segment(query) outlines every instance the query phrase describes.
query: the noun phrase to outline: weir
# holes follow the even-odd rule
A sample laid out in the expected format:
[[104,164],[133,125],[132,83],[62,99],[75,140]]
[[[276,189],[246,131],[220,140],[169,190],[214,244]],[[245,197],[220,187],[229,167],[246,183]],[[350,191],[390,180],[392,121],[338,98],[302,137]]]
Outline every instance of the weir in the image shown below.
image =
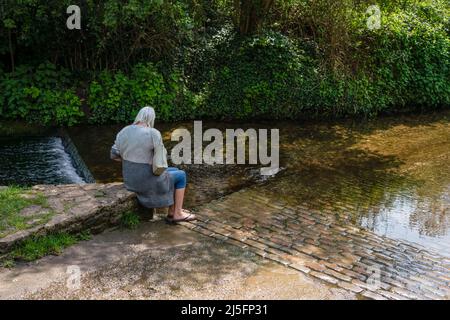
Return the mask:
[[0,185],[9,185],[30,186],[38,184],[71,184],[94,183],[95,179],[80,156],[77,149],[68,134],[62,129],[55,131],[53,130],[44,134],[8,136],[0,136]]

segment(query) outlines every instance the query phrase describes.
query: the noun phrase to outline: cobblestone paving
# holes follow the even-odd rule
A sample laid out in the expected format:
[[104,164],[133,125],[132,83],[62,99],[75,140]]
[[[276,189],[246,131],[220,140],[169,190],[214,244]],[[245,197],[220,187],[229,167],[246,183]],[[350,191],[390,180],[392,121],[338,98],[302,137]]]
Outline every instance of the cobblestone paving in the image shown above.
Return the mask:
[[395,240],[377,235],[373,232],[343,223],[331,211],[310,209],[304,205],[290,205],[275,200],[276,195],[263,194],[252,189],[246,189],[198,208],[197,212],[199,220],[192,223],[182,223],[188,228],[220,240],[242,247],[263,257],[277,262],[311,276],[369,299],[450,299],[450,259],[411,243]]

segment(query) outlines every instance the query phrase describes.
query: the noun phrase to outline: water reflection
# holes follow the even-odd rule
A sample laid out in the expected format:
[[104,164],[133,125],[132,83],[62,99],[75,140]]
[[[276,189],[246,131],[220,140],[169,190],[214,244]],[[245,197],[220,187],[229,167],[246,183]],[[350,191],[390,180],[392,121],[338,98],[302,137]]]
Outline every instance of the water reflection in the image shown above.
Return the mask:
[[286,173],[259,190],[265,194],[286,199],[290,202],[304,205],[312,209],[324,210],[334,215],[343,223],[351,223],[365,227],[385,236],[411,241],[435,249],[450,257],[450,168],[448,164],[450,152],[450,124],[448,111],[440,114],[399,119],[391,118],[379,119],[373,122],[353,123],[348,121],[337,124],[305,124],[300,127],[286,126],[282,148],[282,164],[288,168]]

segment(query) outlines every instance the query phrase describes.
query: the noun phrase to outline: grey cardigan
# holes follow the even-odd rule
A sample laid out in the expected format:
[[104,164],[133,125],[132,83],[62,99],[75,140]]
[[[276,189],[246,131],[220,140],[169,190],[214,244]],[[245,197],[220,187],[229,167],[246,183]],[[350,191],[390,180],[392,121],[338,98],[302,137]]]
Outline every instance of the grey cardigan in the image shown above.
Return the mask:
[[162,141],[161,133],[157,129],[134,125],[129,125],[121,130],[117,135],[115,142],[111,149],[111,159],[122,159],[122,170],[124,182],[126,189],[136,193],[139,201],[142,205],[148,208],[156,208],[165,207],[173,205],[174,199],[174,186],[168,173],[166,172],[159,176],[154,175],[152,170],[153,152],[154,148],[153,143],[152,136],[157,140]]

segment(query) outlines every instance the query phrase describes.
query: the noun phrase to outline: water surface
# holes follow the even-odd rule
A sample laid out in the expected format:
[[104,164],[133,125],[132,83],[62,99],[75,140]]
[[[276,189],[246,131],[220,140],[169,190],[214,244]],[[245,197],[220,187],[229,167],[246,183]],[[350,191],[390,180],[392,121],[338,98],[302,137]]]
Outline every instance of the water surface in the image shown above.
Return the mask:
[[[257,167],[236,165],[232,166],[182,166],[188,173],[190,183],[187,194],[187,206],[195,206],[246,187],[256,188],[262,195],[305,206],[314,210],[321,210],[333,215],[343,224],[352,224],[370,229],[381,235],[410,241],[439,251],[450,257],[450,169],[449,165],[450,151],[450,112],[445,111],[426,115],[386,117],[371,121],[297,122],[219,123],[204,123],[204,129],[213,127],[223,130],[227,128],[280,128],[280,153],[282,170],[276,177],[266,180],[259,176]],[[112,163],[109,158],[109,149],[120,126],[100,127],[82,127],[70,129],[70,134],[80,153],[96,179],[102,182],[121,181],[121,163]],[[168,151],[175,143],[170,141],[170,131],[181,127],[192,129],[193,123],[177,123],[157,126],[162,132]]]

